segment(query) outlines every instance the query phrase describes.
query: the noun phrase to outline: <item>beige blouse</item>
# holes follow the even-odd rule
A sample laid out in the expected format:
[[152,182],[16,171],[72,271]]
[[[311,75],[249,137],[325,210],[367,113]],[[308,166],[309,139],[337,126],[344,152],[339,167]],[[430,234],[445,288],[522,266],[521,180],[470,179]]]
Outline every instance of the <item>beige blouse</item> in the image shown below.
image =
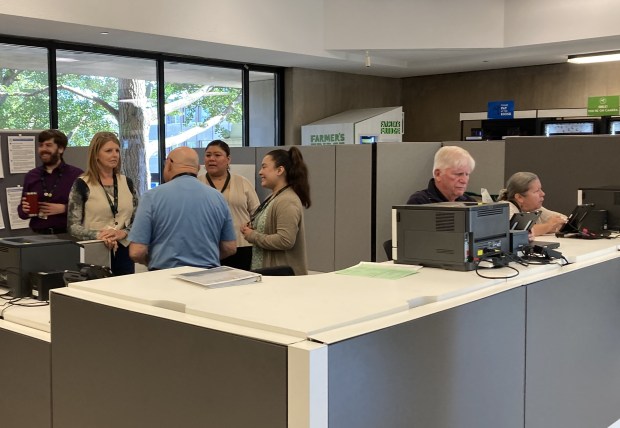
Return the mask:
[[[258,197],[251,183],[245,177],[231,173],[231,178],[229,183],[223,194],[228,204],[232,217],[236,234],[236,239],[237,247],[252,246],[245,239],[243,235],[240,231],[241,226],[247,224],[250,220],[250,216],[260,204]],[[210,186],[205,175],[198,175],[199,180]]]

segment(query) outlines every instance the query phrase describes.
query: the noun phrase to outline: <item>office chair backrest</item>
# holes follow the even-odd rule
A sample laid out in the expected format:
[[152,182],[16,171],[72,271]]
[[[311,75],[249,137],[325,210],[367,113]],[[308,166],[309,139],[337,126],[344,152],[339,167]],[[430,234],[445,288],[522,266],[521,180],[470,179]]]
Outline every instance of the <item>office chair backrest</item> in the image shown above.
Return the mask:
[[295,274],[293,270],[290,266],[282,265],[284,266],[279,266],[260,268],[254,269],[251,271],[267,276],[294,276]]
[[389,239],[383,243],[383,247],[389,261],[393,260],[392,255],[392,239]]

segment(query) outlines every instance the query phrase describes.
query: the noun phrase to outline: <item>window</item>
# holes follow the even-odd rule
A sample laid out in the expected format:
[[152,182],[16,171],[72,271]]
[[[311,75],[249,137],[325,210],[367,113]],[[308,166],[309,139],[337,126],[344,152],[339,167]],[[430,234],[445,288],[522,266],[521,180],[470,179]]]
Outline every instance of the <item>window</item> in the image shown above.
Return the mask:
[[249,71],[249,76],[249,144],[247,145],[257,147],[272,146],[276,145],[276,86],[275,73]]
[[87,146],[95,133],[101,131],[117,132],[123,145],[123,172],[134,181],[139,194],[159,183],[160,160],[171,150],[179,146],[202,148],[215,139],[225,140],[230,146],[271,146],[280,144],[280,93],[282,85],[281,72],[279,68],[121,49],[79,45],[59,42],[2,36],[0,46],[0,128],[31,130],[57,128],[67,134],[70,146]]
[[151,186],[151,163],[158,165],[158,133],[156,69],[156,63],[152,60],[76,51],[58,50],[56,55],[58,88],[58,125],[70,138],[71,145],[87,146],[95,133],[101,131],[111,131],[117,133],[122,144],[123,172],[134,181],[135,186],[140,194]]
[[7,44],[0,44],[0,128],[9,129],[48,129],[50,125],[48,67],[47,49],[35,47],[30,47]]
[[242,127],[243,114],[242,91],[242,70],[173,62],[166,62],[164,67],[166,126],[166,153],[177,147],[184,146],[198,148],[215,139],[221,139],[231,146],[243,146]]

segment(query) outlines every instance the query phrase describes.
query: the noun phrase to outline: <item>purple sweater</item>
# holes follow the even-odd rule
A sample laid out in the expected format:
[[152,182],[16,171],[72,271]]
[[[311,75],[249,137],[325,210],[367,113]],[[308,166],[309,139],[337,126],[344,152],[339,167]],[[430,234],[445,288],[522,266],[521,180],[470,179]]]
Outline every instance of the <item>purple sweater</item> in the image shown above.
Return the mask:
[[[60,203],[66,206],[68,203],[68,197],[72,186],[76,178],[84,172],[80,169],[63,162],[49,174],[43,165],[29,171],[24,178],[22,197],[27,192],[37,192],[38,196],[40,202]],[[50,216],[46,219],[35,217],[30,218],[30,228],[34,231],[50,228],[67,228],[67,215],[65,209],[65,213]],[[26,219],[30,217],[23,210],[20,203],[18,210],[19,218]],[[44,196],[44,192],[52,193],[51,197]]]

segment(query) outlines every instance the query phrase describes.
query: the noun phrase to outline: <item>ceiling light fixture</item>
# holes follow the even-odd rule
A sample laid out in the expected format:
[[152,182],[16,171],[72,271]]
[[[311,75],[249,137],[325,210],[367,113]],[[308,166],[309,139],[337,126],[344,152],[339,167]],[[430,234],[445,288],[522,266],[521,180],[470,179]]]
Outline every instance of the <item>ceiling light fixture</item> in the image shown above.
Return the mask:
[[574,55],[568,55],[568,63],[583,64],[594,63],[616,61],[620,61],[620,51],[612,51],[608,52],[602,52],[586,54]]
[[100,32],[101,35],[109,35],[109,32],[105,31]]

